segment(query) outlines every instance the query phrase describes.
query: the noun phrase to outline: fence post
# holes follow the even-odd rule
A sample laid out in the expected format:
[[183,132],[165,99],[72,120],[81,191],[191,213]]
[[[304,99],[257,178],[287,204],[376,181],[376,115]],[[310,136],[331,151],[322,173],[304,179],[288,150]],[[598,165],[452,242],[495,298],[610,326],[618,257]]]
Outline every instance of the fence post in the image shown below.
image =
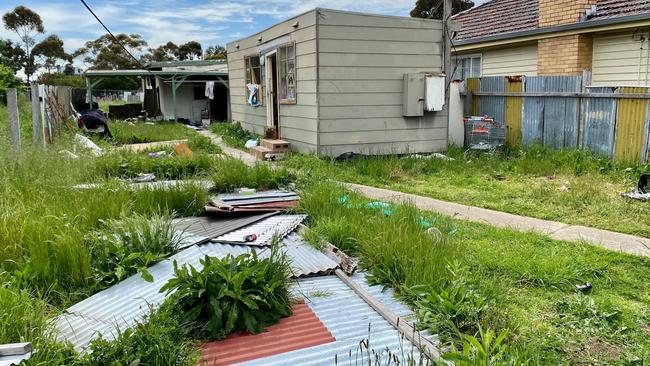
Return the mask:
[[38,146],[40,142],[41,131],[40,118],[40,103],[39,88],[37,83],[33,82],[31,85],[32,105],[32,116],[33,138],[33,142],[35,146]]
[[11,138],[12,148],[16,151],[20,151],[20,133],[19,116],[18,105],[17,88],[11,88],[7,90],[7,103],[9,118],[9,122],[11,134]]
[[[586,105],[588,98],[579,98],[579,106],[578,129],[578,148],[581,149],[584,147],[584,134],[586,115]],[[587,92],[587,87],[591,82],[591,73],[589,69],[585,69],[582,73],[581,86],[581,91],[583,94]]]

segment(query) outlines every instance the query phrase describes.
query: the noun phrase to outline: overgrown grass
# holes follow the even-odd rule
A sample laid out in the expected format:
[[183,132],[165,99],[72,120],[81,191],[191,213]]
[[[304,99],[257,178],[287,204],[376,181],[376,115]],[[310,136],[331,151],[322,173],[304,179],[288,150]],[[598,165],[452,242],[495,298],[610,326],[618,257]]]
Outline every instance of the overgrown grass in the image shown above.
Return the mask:
[[275,169],[264,163],[257,163],[251,168],[238,159],[230,158],[217,159],[212,180],[214,186],[214,190],[222,192],[228,192],[240,187],[245,187],[256,188],[260,190],[281,188],[286,187],[292,178],[291,174],[285,169],[281,168]]
[[[422,325],[441,335],[443,340],[461,347],[467,333],[480,339],[490,329],[497,331],[507,330],[506,344],[509,356],[503,359],[519,364],[541,365],[570,364],[644,364],[650,361],[648,333],[650,296],[645,279],[650,275],[650,259],[605,250],[583,243],[555,241],[541,234],[525,233],[457,220],[417,210],[409,206],[391,206],[389,216],[384,206],[368,205],[368,201],[343,190],[331,182],[305,186],[301,208],[310,215],[310,228],[337,245],[346,246],[360,255],[362,267],[371,273],[375,281],[396,288],[401,297],[414,306]],[[593,283],[593,291],[586,293],[576,291],[575,284]],[[433,223],[434,229],[427,229],[426,222]],[[349,197],[347,201],[339,199],[345,195]]]
[[367,158],[345,163],[337,163],[332,160],[294,154],[284,165],[291,169],[301,170],[307,176],[318,176],[376,186],[527,216],[573,224],[583,225],[642,236],[650,238],[650,205],[620,197],[619,193],[635,187],[640,173],[650,168],[638,164],[612,161],[585,151],[571,150],[554,151],[540,147],[534,147],[527,150],[510,150],[501,155],[492,156],[484,155],[465,160],[461,149],[451,148],[448,155],[456,160],[392,156]]
[[118,144],[132,144],[187,139],[196,135],[196,132],[182,124],[173,122],[157,122],[147,123],[143,122],[133,123],[110,121],[109,126],[114,142]]
[[242,128],[240,122],[232,122],[228,123],[213,123],[210,127],[211,131],[221,136],[224,142],[228,145],[235,148],[246,151],[245,144],[249,139],[259,139],[260,135],[248,131]]

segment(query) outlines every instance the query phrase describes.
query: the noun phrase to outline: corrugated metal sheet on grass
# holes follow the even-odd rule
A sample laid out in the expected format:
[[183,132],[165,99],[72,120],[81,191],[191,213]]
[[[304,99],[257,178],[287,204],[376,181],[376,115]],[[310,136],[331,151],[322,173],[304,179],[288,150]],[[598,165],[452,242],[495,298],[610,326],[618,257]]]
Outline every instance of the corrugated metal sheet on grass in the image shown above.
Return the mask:
[[[617,103],[616,99],[610,98],[588,98],[585,103],[585,118],[583,134],[583,145],[592,151],[611,157],[613,155],[614,139],[616,124],[616,117]],[[612,93],[612,87],[589,87],[588,91],[592,93]]]
[[[302,279],[294,289],[295,293],[304,297],[306,302],[336,339],[336,342],[289,352],[242,363],[238,365],[263,365],[268,366],[279,365],[334,365],[336,359],[339,365],[355,365],[368,364],[367,356],[359,348],[359,342],[369,338],[371,348],[384,359],[381,364],[385,364],[389,351],[401,359],[401,365],[409,364],[403,360],[411,355],[418,361],[420,356],[417,349],[383,318],[358,296],[336,276],[327,276]],[[371,286],[366,282],[363,274],[357,273],[352,278],[392,311],[407,319],[413,314],[404,304],[393,298],[393,292],[389,289],[382,291],[382,286]]]
[[254,223],[278,213],[267,213],[263,214],[239,216],[233,214],[217,217],[210,216],[198,217],[192,217],[173,220],[173,224],[176,231],[180,232],[183,237],[183,242],[185,246],[209,240]]
[[[148,314],[150,307],[158,307],[167,297],[158,291],[173,276],[173,262],[177,261],[178,265],[190,264],[201,270],[200,260],[206,256],[221,258],[229,254],[236,256],[256,250],[261,257],[268,255],[270,249],[251,246],[224,244],[210,242],[202,245],[192,246],[149,268],[154,280],[151,284],[137,274],[68,308],[66,313],[55,320],[56,328],[59,332],[59,340],[71,342],[78,351],[83,351],[88,344],[101,333],[108,339],[112,339],[117,334],[116,329],[124,330],[142,320],[144,315]],[[283,251],[289,256],[294,277],[328,273],[337,267],[337,263],[310,246],[295,233],[291,233],[283,242]]]
[[[283,237],[288,233],[294,230],[306,217],[306,215],[278,215],[256,223],[247,227],[233,231],[218,237],[213,241],[225,243],[240,243],[248,245],[263,246],[268,245],[275,235]],[[257,236],[256,240],[248,242],[244,241],[244,237],[253,233]]]

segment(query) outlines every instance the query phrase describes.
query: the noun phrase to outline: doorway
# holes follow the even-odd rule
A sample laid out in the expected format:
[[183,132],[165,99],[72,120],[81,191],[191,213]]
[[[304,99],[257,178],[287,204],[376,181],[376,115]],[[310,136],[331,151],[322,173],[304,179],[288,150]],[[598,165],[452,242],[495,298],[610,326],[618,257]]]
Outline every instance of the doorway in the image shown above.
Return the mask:
[[279,124],[279,99],[277,95],[278,80],[276,51],[273,51],[265,56],[265,66],[267,98],[267,127],[275,129],[278,138],[280,137]]

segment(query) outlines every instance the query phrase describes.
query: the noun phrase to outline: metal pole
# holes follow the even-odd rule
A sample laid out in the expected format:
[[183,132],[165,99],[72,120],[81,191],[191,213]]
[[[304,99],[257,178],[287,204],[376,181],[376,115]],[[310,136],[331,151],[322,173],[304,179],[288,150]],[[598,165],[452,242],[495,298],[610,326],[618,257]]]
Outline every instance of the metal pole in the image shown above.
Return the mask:
[[92,91],[93,85],[90,80],[90,78],[86,78],[87,90],[87,97],[89,105],[89,110],[92,110],[93,108],[93,100]]
[[444,58],[444,72],[446,77],[445,81],[446,85],[445,92],[445,108],[447,112],[446,118],[447,120],[447,141],[449,141],[450,127],[449,129],[450,119],[450,90],[451,80],[453,76],[451,69],[451,49],[452,45],[451,40],[451,36],[448,25],[451,16],[452,6],[451,0],[444,0],[443,9],[443,20]]
[[9,118],[9,122],[11,134],[11,141],[13,150],[17,152],[20,150],[20,130],[19,119],[17,88],[11,88],[7,90],[7,103]]
[[176,80],[177,79],[173,78],[171,88],[172,86],[172,104],[174,120],[176,122],[178,122],[177,114],[176,95]]
[[32,113],[33,141],[34,145],[38,146],[40,142],[41,129],[40,112],[40,101],[39,88],[37,83],[33,82],[31,85],[32,105]]

